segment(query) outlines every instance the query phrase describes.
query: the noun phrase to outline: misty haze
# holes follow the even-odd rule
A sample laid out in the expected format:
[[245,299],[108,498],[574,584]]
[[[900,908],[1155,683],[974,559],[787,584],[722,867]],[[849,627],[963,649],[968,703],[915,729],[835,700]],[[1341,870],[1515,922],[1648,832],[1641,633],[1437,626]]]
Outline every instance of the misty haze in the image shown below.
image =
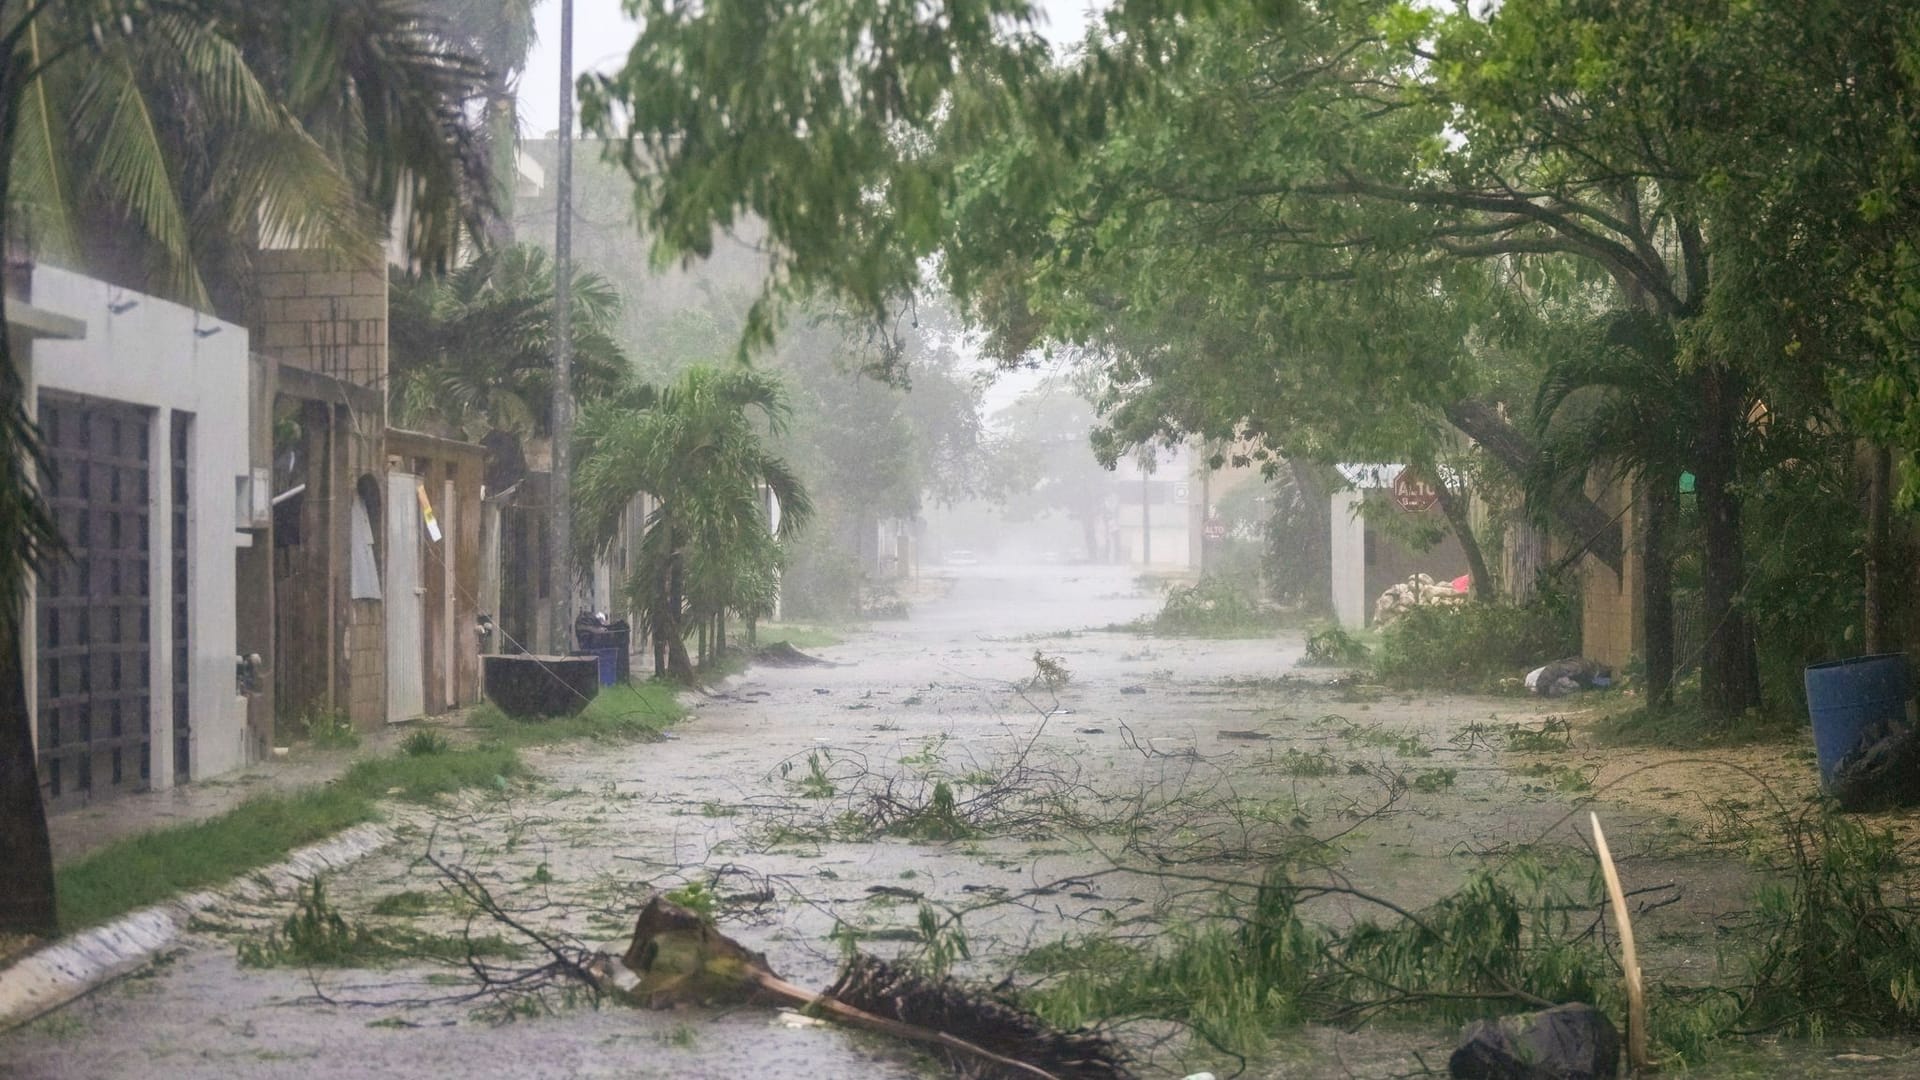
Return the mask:
[[1920,761],[1910,656],[1920,637],[1920,9],[1908,1],[1513,0],[1443,5],[1422,0],[274,0],[2,0],[0,433],[0,1080],[77,1077],[1294,1078],[1911,1077],[1920,1067]]

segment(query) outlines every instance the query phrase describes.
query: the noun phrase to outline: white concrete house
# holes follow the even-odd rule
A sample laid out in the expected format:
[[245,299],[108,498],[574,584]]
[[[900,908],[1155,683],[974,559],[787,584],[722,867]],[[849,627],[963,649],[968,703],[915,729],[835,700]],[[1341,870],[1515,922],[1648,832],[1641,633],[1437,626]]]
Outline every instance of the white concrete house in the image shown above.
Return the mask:
[[36,337],[15,351],[53,468],[41,483],[72,552],[36,581],[24,657],[42,779],[50,808],[73,807],[135,790],[158,789],[243,766],[250,756],[246,702],[236,689],[236,550],[256,542],[252,527],[268,512],[251,462],[248,331],[192,309],[43,265],[33,270],[27,313],[62,321],[66,334]]

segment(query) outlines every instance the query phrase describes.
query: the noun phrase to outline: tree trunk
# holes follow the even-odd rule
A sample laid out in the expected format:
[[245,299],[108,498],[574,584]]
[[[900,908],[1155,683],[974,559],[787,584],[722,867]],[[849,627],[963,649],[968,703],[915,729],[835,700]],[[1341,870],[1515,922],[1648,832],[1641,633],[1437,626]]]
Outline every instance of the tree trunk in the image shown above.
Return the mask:
[[1494,583],[1471,523],[1467,496],[1454,492],[1435,469],[1432,478],[1440,507],[1462,548],[1468,563],[1473,598],[1480,602],[1491,602],[1494,598]]
[[695,678],[695,669],[686,649],[682,619],[684,601],[683,590],[683,570],[676,537],[675,553],[670,560],[668,602],[665,608],[668,621],[667,631],[668,667],[670,676],[679,681],[691,683]]
[[[0,712],[5,733],[0,733],[0,863],[8,868],[0,878],[0,932],[48,936],[57,930],[55,887],[50,843],[37,769],[21,658],[20,621],[14,611],[0,612]],[[0,365],[12,362],[0,354]]]
[[[1539,449],[1491,406],[1470,400],[1450,404],[1443,410],[1450,424],[1470,437],[1517,478],[1523,478],[1538,469]],[[1560,531],[1580,549],[1593,554],[1617,574],[1622,573],[1624,544],[1617,518],[1577,493],[1563,491],[1554,495],[1547,509]]]
[[664,605],[664,596],[662,596],[660,605],[656,607],[650,621],[650,635],[654,666],[654,674],[656,678],[665,676],[667,672],[666,665],[666,625],[663,611]]
[[654,663],[654,674],[657,679],[668,674],[668,643],[671,627],[668,615],[670,589],[668,575],[663,573],[657,576],[653,584],[653,594],[649,622],[649,631]]
[[1758,702],[1753,683],[1750,632],[1740,599],[1745,574],[1739,498],[1733,490],[1738,471],[1735,435],[1743,401],[1737,376],[1722,365],[1701,373],[1702,415],[1696,476],[1696,489],[1704,532],[1703,615],[1707,631],[1701,676],[1702,708],[1709,721],[1723,728],[1730,725]]
[[686,649],[685,641],[676,635],[669,638],[667,645],[668,655],[668,672],[670,677],[678,682],[693,683],[696,677],[694,664]]
[[1509,602],[1519,605],[1531,603],[1537,592],[1540,574],[1547,564],[1547,541],[1545,531],[1530,521],[1522,519],[1510,524],[1503,554],[1504,563],[1502,581],[1505,597]]
[[1866,520],[1865,565],[1863,599],[1864,647],[1868,654],[1884,653],[1891,649],[1892,604],[1889,596],[1892,561],[1889,546],[1889,524],[1891,505],[1891,451],[1885,446],[1875,445],[1868,449],[1868,499]]
[[1671,704],[1675,662],[1675,635],[1672,593],[1671,538],[1678,478],[1673,470],[1650,470],[1644,480],[1641,570],[1643,648],[1646,670],[1646,699],[1649,706],[1664,707]]
[[714,632],[715,652],[717,656],[724,656],[726,645],[726,622],[724,612],[715,615],[715,628]]
[[[0,867],[0,932],[51,936],[57,929],[57,910],[51,849],[37,768],[22,659],[22,636],[32,625],[25,602],[26,581],[33,569],[30,525],[42,511],[30,475],[30,457],[38,435],[28,417],[25,388],[11,352],[11,334],[5,330],[5,284],[0,281],[0,520],[9,534],[0,567]],[[0,57],[0,193],[9,191],[19,91],[17,59]],[[0,248],[12,238],[4,198],[0,200]]]

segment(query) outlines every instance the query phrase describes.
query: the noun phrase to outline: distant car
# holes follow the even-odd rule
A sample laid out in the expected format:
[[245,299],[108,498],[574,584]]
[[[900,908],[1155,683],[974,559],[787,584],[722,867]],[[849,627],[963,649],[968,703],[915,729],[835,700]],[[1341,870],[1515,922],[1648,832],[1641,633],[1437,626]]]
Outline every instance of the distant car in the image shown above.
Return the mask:
[[946,561],[948,565],[957,566],[972,566],[977,564],[978,560],[974,552],[969,549],[951,549],[947,554]]

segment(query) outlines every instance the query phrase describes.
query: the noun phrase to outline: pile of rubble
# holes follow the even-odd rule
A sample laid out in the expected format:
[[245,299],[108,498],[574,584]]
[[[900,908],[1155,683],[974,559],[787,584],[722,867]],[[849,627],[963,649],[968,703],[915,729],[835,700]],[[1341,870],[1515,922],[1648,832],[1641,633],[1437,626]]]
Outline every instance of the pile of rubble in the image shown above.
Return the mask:
[[1376,628],[1383,627],[1414,607],[1442,604],[1455,604],[1465,601],[1467,594],[1456,589],[1452,582],[1437,582],[1428,574],[1418,573],[1384,591],[1377,600],[1374,607],[1372,625]]

